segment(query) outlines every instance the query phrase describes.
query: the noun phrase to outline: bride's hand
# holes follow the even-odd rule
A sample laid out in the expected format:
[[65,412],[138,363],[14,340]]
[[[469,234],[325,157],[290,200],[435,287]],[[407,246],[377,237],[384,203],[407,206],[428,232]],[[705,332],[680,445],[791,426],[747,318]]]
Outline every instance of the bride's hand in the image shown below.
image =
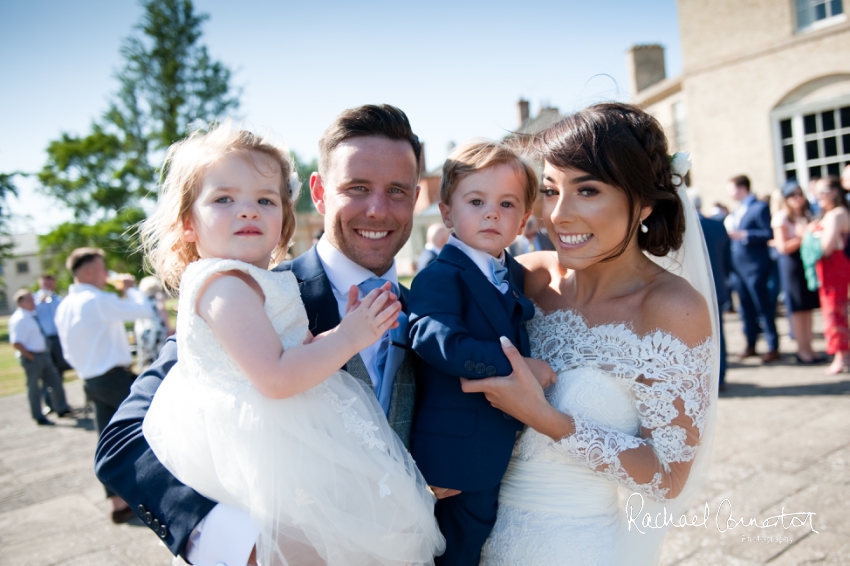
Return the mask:
[[470,380],[461,378],[463,392],[469,393],[478,392],[483,393],[487,399],[494,407],[507,413],[529,426],[540,416],[544,407],[551,408],[543,393],[543,389],[526,361],[512,343],[506,338],[502,336],[501,341],[502,349],[512,366],[514,372],[504,377],[494,377]]

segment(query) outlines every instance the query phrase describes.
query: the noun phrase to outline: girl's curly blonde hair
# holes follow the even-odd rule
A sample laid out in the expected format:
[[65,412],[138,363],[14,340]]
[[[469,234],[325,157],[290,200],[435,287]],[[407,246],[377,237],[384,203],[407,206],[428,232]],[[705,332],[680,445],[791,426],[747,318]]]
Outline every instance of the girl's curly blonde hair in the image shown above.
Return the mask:
[[276,264],[284,258],[295,229],[294,205],[299,187],[293,161],[287,147],[266,135],[260,135],[236,128],[229,119],[204,131],[198,129],[185,139],[170,145],[162,170],[159,195],[156,210],[140,227],[141,244],[147,263],[168,289],[176,292],[183,272],[188,265],[199,258],[195,244],[183,240],[184,222],[190,217],[192,207],[199,194],[207,169],[226,155],[239,154],[248,157],[253,151],[265,154],[278,165],[281,179],[280,193],[283,201],[283,219],[279,243],[272,253],[271,264]]

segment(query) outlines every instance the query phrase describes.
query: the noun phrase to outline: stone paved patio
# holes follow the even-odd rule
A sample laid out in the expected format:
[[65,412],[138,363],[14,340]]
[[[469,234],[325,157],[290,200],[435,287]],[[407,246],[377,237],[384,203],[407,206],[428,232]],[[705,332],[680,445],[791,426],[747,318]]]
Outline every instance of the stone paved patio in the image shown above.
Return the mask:
[[[710,510],[709,526],[676,528],[667,538],[660,561],[665,565],[850,564],[850,376],[825,377],[821,368],[797,366],[787,354],[780,363],[765,367],[755,361],[731,367],[728,377],[729,388],[720,399],[717,438],[709,483],[696,498],[695,507],[701,518],[706,502]],[[55,427],[37,427],[29,418],[24,395],[0,399],[0,566],[87,565],[170,565],[172,556],[155,535],[138,520],[117,527],[109,521],[109,505],[91,468],[96,441],[91,418],[58,419]],[[781,512],[811,512],[815,533],[808,527],[758,529],[739,526],[721,533],[713,523],[723,500],[728,500],[734,519],[754,517],[760,522]],[[731,353],[742,349],[739,323],[732,316],[725,321]],[[80,382],[65,385],[72,406],[82,407],[83,397]],[[783,338],[782,350],[793,351],[793,343]],[[727,505],[720,514],[721,526],[730,513]],[[783,320],[779,321],[781,330],[788,330]]]

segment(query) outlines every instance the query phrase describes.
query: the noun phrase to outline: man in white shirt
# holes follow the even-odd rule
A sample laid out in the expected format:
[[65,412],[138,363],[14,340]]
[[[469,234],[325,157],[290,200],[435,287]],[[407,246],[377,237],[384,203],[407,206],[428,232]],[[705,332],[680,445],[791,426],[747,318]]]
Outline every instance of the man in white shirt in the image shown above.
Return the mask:
[[[94,248],[80,248],[73,251],[66,261],[66,267],[74,274],[74,283],[70,286],[68,295],[60,304],[56,313],[55,321],[65,357],[83,381],[87,396],[94,403],[96,428],[100,433],[129,394],[135,375],[130,372],[132,357],[124,324],[140,318],[149,318],[153,314],[144,295],[135,288],[135,279],[131,276],[119,276],[112,284],[125,295],[125,299],[104,291],[108,275],[102,250]],[[106,487],[106,493],[113,503],[112,521],[116,523],[125,522],[133,517],[133,512],[122,499]]]
[[60,376],[51,359],[46,340],[35,314],[35,302],[30,290],[22,289],[15,293],[14,298],[17,308],[8,321],[10,342],[16,350],[16,355],[25,371],[29,403],[32,417],[40,425],[50,425],[54,424],[42,415],[41,394],[42,386],[50,389],[51,401],[59,416],[64,416],[70,413],[66,400]]

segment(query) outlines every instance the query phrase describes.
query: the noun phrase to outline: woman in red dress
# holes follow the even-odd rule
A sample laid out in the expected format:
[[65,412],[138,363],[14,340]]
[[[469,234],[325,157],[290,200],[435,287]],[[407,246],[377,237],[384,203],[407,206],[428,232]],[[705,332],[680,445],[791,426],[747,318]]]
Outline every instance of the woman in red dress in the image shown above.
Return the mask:
[[813,231],[819,235],[823,255],[816,265],[818,279],[821,285],[819,291],[820,303],[824,320],[824,332],[827,354],[834,354],[833,362],[824,373],[833,374],[850,371],[850,328],[848,328],[848,289],[850,289],[850,261],[844,251],[850,229],[850,214],[845,192],[837,175],[819,180],[816,186],[817,201],[824,212],[823,218],[813,225]]

